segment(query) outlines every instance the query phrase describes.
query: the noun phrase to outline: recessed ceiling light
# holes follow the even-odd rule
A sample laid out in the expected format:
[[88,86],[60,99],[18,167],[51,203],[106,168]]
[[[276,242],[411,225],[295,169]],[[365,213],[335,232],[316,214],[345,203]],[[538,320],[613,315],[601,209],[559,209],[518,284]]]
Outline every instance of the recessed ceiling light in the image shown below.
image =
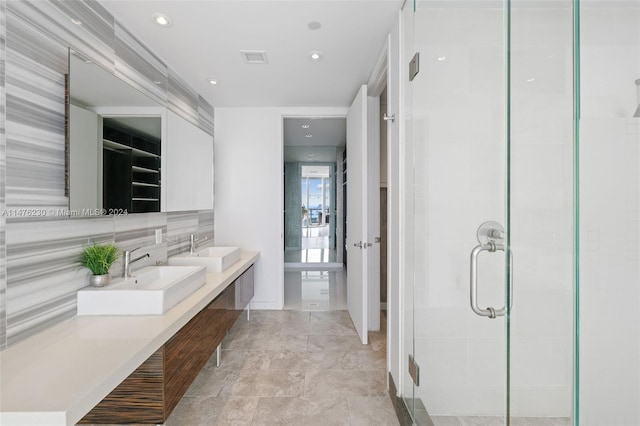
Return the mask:
[[309,58],[313,61],[319,61],[322,57],[322,52],[318,51],[313,51],[309,53]]
[[305,138],[310,138],[314,135],[311,134],[305,134]]
[[163,83],[159,80],[154,80],[153,83],[157,85],[161,85]]
[[314,154],[312,153],[308,153],[307,156],[310,157],[314,157]]
[[312,21],[308,23],[308,28],[311,30],[317,30],[321,28],[321,23],[316,21]]
[[535,77],[534,79],[533,77],[526,80],[526,81],[530,83],[535,81]]
[[82,25],[82,21],[78,20],[80,19],[74,18],[70,18],[71,22],[77,25]]
[[438,61],[442,61],[441,62],[446,60],[446,57],[445,56],[441,56],[437,58]]
[[161,13],[154,13],[152,16],[152,20],[157,24],[164,27],[168,27],[172,26],[172,22],[170,18],[167,16]]
[[310,127],[309,124],[303,124],[301,127],[304,129],[308,129]]
[[217,85],[218,83],[216,79],[211,78],[207,80],[211,85]]

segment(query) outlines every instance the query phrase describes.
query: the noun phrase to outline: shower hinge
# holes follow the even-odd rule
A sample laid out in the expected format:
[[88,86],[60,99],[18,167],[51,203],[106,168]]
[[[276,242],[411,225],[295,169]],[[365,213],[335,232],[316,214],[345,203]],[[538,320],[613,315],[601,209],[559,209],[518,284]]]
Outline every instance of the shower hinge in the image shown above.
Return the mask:
[[409,65],[409,81],[413,81],[415,77],[419,72],[419,52],[417,52],[413,57],[410,62]]
[[412,355],[409,355],[409,361],[408,365],[409,373],[416,387],[420,385],[419,374],[420,376],[420,370],[419,366],[416,362]]

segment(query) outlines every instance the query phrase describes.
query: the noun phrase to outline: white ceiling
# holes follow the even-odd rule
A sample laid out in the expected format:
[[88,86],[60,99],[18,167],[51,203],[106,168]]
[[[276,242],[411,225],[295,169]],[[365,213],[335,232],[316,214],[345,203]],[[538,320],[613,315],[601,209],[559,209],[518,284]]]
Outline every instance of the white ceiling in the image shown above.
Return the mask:
[[314,163],[318,162],[327,163],[336,162],[337,155],[337,151],[336,147],[288,147],[284,146],[284,153],[283,157],[285,162],[293,162]]
[[70,57],[70,95],[72,103],[90,108],[98,106],[103,107],[121,106],[136,107],[160,107],[157,103],[122,80],[94,63],[83,60],[74,53]]
[[[285,118],[283,127],[284,151],[284,161],[301,162],[335,162],[337,157],[337,147],[346,145],[346,118],[342,117],[309,117],[305,118]],[[302,128],[304,124],[308,128]],[[305,137],[310,134],[313,137]]]
[[[360,85],[366,83],[403,0],[379,0],[357,1],[329,0],[179,0],[167,1],[145,0],[99,0],[125,26],[139,38],[215,107],[250,106],[349,106]],[[239,50],[266,50],[269,64],[246,64]],[[158,12],[168,15],[174,23],[170,28],[160,27],[152,21],[151,15]],[[320,62],[312,62],[307,55],[312,51],[320,51],[324,54]],[[322,24],[320,30],[309,30],[308,25],[312,20]],[[208,82],[209,77],[219,81],[215,87]]]
[[[153,107],[160,108],[159,104],[101,67],[83,58],[75,52],[70,55],[69,88],[70,104],[93,111],[97,108],[112,107],[125,107],[129,109],[136,107]],[[161,139],[161,122],[159,113],[157,117],[111,117],[107,119],[117,123],[121,126]],[[110,115],[103,111],[100,115]]]
[[322,118],[311,117],[307,118],[284,118],[284,130],[283,134],[285,146],[318,147],[325,146],[344,146],[346,143],[346,118],[327,118],[329,117]]

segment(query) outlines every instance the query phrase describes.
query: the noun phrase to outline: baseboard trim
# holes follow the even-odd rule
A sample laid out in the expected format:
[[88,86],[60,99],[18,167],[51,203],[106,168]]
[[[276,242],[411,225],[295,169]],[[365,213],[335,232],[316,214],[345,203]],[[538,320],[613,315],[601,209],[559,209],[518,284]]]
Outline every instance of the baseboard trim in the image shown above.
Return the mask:
[[392,376],[390,372],[388,373],[389,383],[389,395],[398,419],[401,426],[410,426],[414,425],[409,412],[401,396],[398,395],[397,388]]

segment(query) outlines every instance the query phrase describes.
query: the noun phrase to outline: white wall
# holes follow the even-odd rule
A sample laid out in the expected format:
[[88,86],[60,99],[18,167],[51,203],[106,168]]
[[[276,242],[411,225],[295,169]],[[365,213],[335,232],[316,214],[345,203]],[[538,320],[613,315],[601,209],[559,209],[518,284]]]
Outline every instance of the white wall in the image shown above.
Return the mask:
[[640,118],[632,118],[637,102],[634,80],[640,78],[640,9],[623,7],[590,7],[587,2],[581,9],[581,58],[580,183],[580,337],[580,424],[588,426],[609,424],[622,425],[640,425],[640,254]]
[[256,250],[262,253],[256,265],[255,276],[255,295],[251,305],[253,309],[282,309],[284,305],[283,264],[284,260],[283,217],[283,152],[282,129],[283,117],[309,116],[346,117],[347,108],[215,108],[215,225],[216,245],[234,245],[246,250]]
[[282,124],[280,111],[276,108],[215,108],[215,231],[216,245],[234,245],[246,250],[260,251],[261,255],[255,266],[255,294],[251,305],[253,309],[281,309],[283,305],[282,285],[283,277],[283,240],[282,191],[283,169]]

